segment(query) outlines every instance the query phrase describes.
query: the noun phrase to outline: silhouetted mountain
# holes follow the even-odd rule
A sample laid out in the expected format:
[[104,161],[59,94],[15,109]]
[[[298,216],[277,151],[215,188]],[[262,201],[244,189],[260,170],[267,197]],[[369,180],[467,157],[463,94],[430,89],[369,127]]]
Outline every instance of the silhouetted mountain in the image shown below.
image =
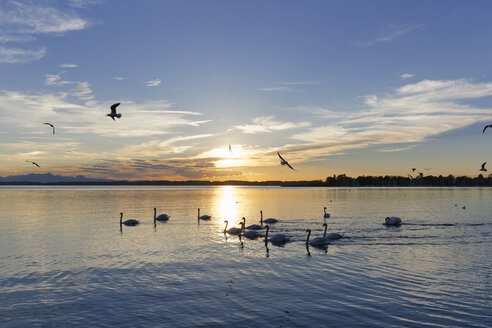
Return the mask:
[[14,176],[0,177],[0,183],[22,182],[37,183],[75,183],[98,182],[110,182],[113,180],[104,179],[88,178],[81,175],[75,176],[68,176],[54,175],[50,173],[46,173],[44,174],[38,174],[18,175]]

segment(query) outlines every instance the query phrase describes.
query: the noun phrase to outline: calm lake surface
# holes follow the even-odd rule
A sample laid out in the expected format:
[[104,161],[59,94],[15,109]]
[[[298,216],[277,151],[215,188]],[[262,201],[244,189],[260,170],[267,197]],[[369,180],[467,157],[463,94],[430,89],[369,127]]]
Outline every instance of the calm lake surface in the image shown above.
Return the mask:
[[[219,187],[132,187],[1,187],[0,193],[0,318],[2,327],[259,327],[492,327],[492,260],[492,188],[295,188]],[[260,208],[266,218],[273,217],[281,220],[270,228],[272,233],[282,232],[292,237],[292,241],[281,247],[269,244],[266,248],[263,239],[249,240],[223,234],[224,219],[236,226],[244,215],[247,225],[258,223]],[[314,237],[322,235],[324,205],[333,216],[326,220],[330,232],[341,232],[345,237],[331,243],[326,250],[305,246],[306,228],[312,229]],[[124,212],[124,219],[134,218],[142,220],[140,226],[119,228],[119,212]],[[153,207],[171,216],[169,222],[153,224]],[[385,216],[400,216],[404,224],[399,227],[382,226]],[[212,221],[197,223],[197,207],[202,213],[212,215]]]

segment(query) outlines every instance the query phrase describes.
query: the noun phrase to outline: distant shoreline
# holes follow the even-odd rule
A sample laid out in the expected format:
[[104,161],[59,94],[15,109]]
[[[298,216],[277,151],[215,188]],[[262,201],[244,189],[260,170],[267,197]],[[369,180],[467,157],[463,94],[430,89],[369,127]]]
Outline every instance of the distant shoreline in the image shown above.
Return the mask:
[[0,181],[0,186],[224,186],[229,185],[233,186],[298,187],[364,187],[492,187],[492,175],[485,177],[480,176],[475,178],[465,177],[455,177],[451,176],[445,177],[426,176],[422,178],[414,179],[403,177],[384,176],[374,177],[365,177],[351,178],[344,175],[327,178],[325,181],[321,180],[299,181],[244,181],[238,180],[216,181],[201,181],[197,180],[179,181],[173,181],[161,180],[155,181],[143,180],[129,181],[125,180],[91,181],[70,181],[50,182],[28,181]]

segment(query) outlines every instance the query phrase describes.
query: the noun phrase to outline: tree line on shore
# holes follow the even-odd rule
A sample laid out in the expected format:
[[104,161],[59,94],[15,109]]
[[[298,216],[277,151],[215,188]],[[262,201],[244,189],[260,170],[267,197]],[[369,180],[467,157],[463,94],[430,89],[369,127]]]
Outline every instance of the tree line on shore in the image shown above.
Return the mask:
[[477,177],[459,176],[457,177],[453,175],[443,176],[441,175],[437,176],[429,175],[415,178],[398,176],[359,176],[355,178],[347,176],[346,174],[328,176],[325,180],[283,182],[281,186],[315,186],[338,187],[409,187],[432,186],[440,186],[444,187],[453,186],[465,187],[472,186],[492,186],[492,173],[485,177],[480,173]]
[[476,177],[460,176],[456,177],[453,175],[443,176],[441,175],[437,176],[429,175],[415,178],[398,176],[359,176],[355,178],[347,176],[346,174],[328,176],[325,180],[278,181],[280,180],[266,181],[247,181],[237,180],[215,181],[194,180],[180,181],[158,180],[115,180],[93,181],[78,181],[36,182],[27,180],[13,181],[0,181],[0,185],[165,185],[204,186],[231,185],[246,186],[273,186],[296,187],[451,187],[492,186],[492,173],[485,177],[481,174]]

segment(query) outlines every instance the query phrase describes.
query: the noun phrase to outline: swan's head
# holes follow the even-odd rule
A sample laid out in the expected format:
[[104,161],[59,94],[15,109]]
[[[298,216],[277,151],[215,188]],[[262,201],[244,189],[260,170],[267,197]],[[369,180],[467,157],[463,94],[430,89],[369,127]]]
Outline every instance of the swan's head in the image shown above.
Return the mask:
[[311,233],[311,229],[306,229],[305,232]]
[[325,223],[321,226],[326,227],[327,227],[327,223]]
[[243,222],[241,223],[245,224],[246,220],[246,219],[244,216],[242,219]]
[[328,209],[326,208],[328,207],[324,207],[324,210]]

